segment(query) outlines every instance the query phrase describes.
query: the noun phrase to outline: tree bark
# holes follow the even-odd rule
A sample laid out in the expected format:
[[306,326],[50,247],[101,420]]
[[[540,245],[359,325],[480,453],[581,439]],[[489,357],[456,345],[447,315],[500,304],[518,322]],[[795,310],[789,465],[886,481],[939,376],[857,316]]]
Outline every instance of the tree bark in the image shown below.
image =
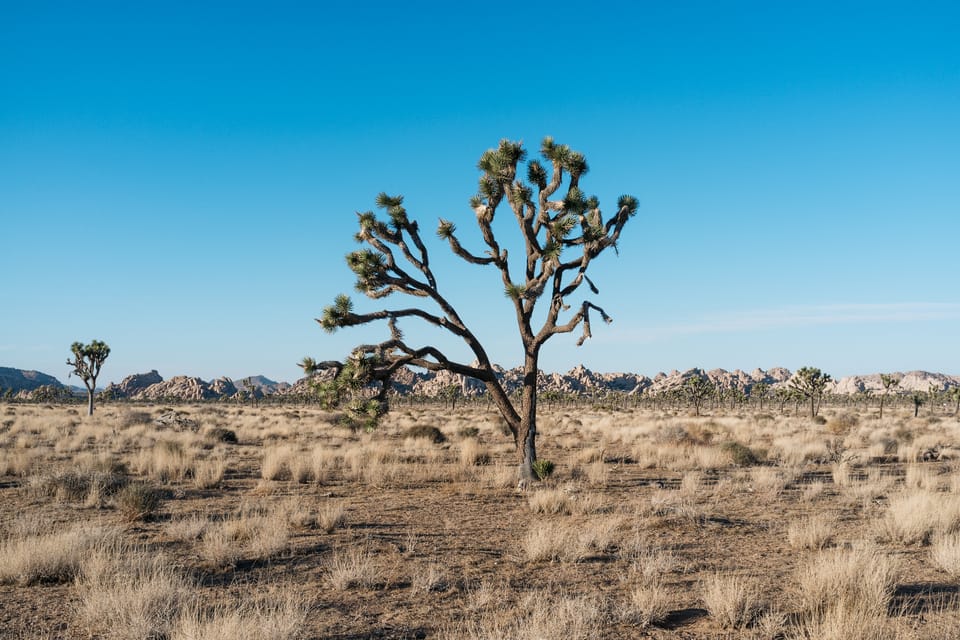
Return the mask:
[[518,487],[524,489],[536,479],[532,467],[533,463],[537,460],[536,445],[537,384],[538,362],[538,350],[528,350],[525,358],[523,384],[521,396],[520,423],[515,442],[519,461],[518,473],[519,477]]
[[87,415],[91,417],[94,413],[94,389],[89,387],[87,388],[88,395],[88,410]]

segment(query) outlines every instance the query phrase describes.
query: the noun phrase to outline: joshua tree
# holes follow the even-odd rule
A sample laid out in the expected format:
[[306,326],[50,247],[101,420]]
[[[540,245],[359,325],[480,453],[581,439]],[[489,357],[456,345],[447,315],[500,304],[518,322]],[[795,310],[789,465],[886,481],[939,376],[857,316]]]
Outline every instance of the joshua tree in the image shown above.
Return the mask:
[[774,391],[774,397],[778,403],[779,407],[779,415],[783,414],[785,405],[795,396],[794,391],[788,387],[781,387],[776,388]]
[[924,403],[926,399],[923,393],[919,392],[916,392],[911,396],[914,407],[914,418],[918,417],[919,409]]
[[960,415],[960,386],[951,387],[947,393],[948,398],[955,402],[954,416]]
[[73,367],[72,374],[76,374],[83,381],[88,393],[88,415],[92,416],[94,412],[94,394],[98,377],[103,363],[110,353],[110,348],[103,342],[94,339],[90,344],[86,345],[76,341],[70,348],[74,356],[73,360],[67,359],[66,364]]
[[768,394],[769,394],[770,388],[769,384],[761,381],[753,385],[750,391],[750,398],[756,397],[759,402],[759,410],[763,412],[763,403]]
[[810,400],[810,404],[811,418],[817,415],[824,391],[827,383],[831,382],[831,375],[822,373],[820,369],[812,367],[803,367],[794,374],[789,383],[791,388],[797,392],[801,396]]
[[688,378],[683,387],[683,391],[686,396],[694,406],[696,415],[700,417],[700,410],[704,400],[716,394],[717,390],[705,375],[698,373]]
[[880,377],[884,391],[880,398],[880,409],[879,416],[882,420],[884,403],[886,397],[891,390],[898,387],[901,379],[899,375],[895,374],[881,374]]
[[260,400],[263,396],[263,392],[254,382],[252,377],[246,377],[241,382],[242,388],[238,393],[241,400],[245,400],[246,398],[250,398],[254,400],[256,408],[259,408],[259,404]]
[[[397,293],[411,296],[419,302],[408,308],[356,313],[349,296],[339,295],[318,321],[327,332],[385,319],[391,336],[382,343],[357,346],[345,362],[316,362],[307,357],[301,364],[307,373],[330,369],[334,376],[320,391],[328,402],[343,402],[372,384],[377,390],[374,398],[355,401],[351,410],[373,424],[387,409],[387,396],[394,372],[409,365],[433,371],[445,370],[481,381],[509,427],[515,443],[521,486],[525,486],[535,477],[531,466],[536,460],[537,375],[540,352],[549,337],[583,328],[578,346],[591,336],[590,311],[595,311],[608,323],[611,318],[590,300],[577,301],[575,311],[561,319],[583,284],[594,294],[600,293],[586,273],[592,261],[608,248],[616,248],[623,227],[637,211],[637,199],[621,195],[614,214],[604,221],[597,198],[584,196],[579,184],[588,169],[584,155],[545,137],[540,150],[545,163],[535,160],[526,163],[526,181],[518,172],[527,155],[522,143],[502,140],[497,148],[484,152],[479,161],[479,191],[470,201],[485,248],[483,253],[474,253],[462,244],[453,221],[441,219],[436,233],[456,256],[475,266],[492,267],[515,315],[523,354],[523,377],[520,395],[513,399],[498,381],[491,360],[479,339],[441,291],[417,222],[409,219],[401,197],[380,193],[375,202],[389,217],[382,221],[372,212],[359,213],[359,231],[354,238],[366,247],[346,255],[348,265],[357,277],[356,289],[376,300]],[[408,346],[397,323],[409,319],[420,320],[463,341],[473,356],[473,363],[456,362],[435,346]],[[492,223],[500,205],[506,204],[519,226],[519,244],[524,247],[520,261],[508,262],[508,252],[496,239]],[[566,190],[552,200],[566,180]]]

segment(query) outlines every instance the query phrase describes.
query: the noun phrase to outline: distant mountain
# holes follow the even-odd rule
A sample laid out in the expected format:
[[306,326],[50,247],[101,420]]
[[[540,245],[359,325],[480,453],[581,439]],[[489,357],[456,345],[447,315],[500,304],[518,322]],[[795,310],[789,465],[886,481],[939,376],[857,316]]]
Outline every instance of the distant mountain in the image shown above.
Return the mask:
[[23,391],[31,391],[43,386],[61,387],[65,386],[61,382],[54,377],[37,371],[30,370],[26,370],[4,367],[0,367],[0,389],[12,389],[16,392]]

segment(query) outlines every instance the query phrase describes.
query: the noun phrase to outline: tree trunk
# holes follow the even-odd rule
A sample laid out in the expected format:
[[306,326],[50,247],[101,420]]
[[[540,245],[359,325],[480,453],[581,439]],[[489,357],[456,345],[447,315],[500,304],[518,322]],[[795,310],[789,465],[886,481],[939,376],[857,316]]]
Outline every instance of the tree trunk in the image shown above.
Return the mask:
[[879,418],[882,419],[883,415],[884,400],[884,396],[881,396],[880,400],[879,411]]
[[810,404],[811,418],[816,417],[815,399],[813,395],[811,395],[810,398]]
[[88,387],[88,410],[87,415],[91,417],[94,413],[94,390]]
[[515,442],[519,461],[518,473],[519,477],[518,488],[525,489],[535,478],[532,465],[537,460],[536,449],[537,380],[538,366],[538,352],[527,352],[524,365],[523,385],[521,394],[520,425]]

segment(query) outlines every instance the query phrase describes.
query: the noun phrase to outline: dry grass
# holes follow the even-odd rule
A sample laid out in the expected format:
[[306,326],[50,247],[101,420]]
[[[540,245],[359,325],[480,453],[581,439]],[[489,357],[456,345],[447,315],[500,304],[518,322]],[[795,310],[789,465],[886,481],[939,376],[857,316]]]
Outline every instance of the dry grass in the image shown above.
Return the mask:
[[113,544],[119,537],[119,530],[80,524],[61,532],[36,535],[16,535],[0,542],[0,582],[24,586],[38,583],[65,582],[72,580],[88,557],[99,548]]
[[758,585],[752,580],[744,576],[720,574],[713,574],[704,580],[702,589],[704,605],[712,617],[725,629],[741,629],[752,623],[761,614],[763,606]]
[[355,548],[336,552],[326,561],[327,575],[326,580],[328,585],[335,590],[340,591],[361,588],[371,588],[381,583],[383,579],[383,574],[377,565],[372,552],[365,548]]
[[[200,424],[197,430],[157,429],[151,419],[174,408],[105,405],[89,421],[68,407],[1,406],[0,461],[0,582],[0,627],[12,637],[127,637],[180,638],[265,637],[623,638],[884,638],[938,640],[954,637],[960,613],[951,600],[960,565],[960,474],[956,458],[922,462],[922,451],[957,438],[960,422],[947,416],[915,421],[892,410],[881,421],[861,411],[856,421],[831,408],[823,425],[806,417],[713,409],[700,418],[669,408],[558,407],[542,412],[540,453],[557,464],[553,477],[523,493],[516,490],[516,455],[498,423],[484,407],[397,408],[374,434],[337,428],[337,416],[314,408],[211,404],[175,408]],[[438,426],[448,441],[406,437],[416,425]],[[156,489],[163,501],[146,510],[143,488]],[[762,464],[750,463],[724,442],[747,448]],[[310,593],[322,605],[310,608],[296,593]],[[222,431],[238,435],[236,443],[213,436]]]
[[79,622],[94,636],[120,640],[131,638],[168,638],[183,606],[195,587],[171,565],[170,559],[161,555],[150,555],[141,550],[127,550],[120,548],[94,554],[85,560],[82,575],[76,586],[81,602],[78,613]]
[[832,519],[824,515],[813,515],[790,523],[787,530],[787,538],[791,548],[805,550],[821,550],[832,541],[834,526]]

